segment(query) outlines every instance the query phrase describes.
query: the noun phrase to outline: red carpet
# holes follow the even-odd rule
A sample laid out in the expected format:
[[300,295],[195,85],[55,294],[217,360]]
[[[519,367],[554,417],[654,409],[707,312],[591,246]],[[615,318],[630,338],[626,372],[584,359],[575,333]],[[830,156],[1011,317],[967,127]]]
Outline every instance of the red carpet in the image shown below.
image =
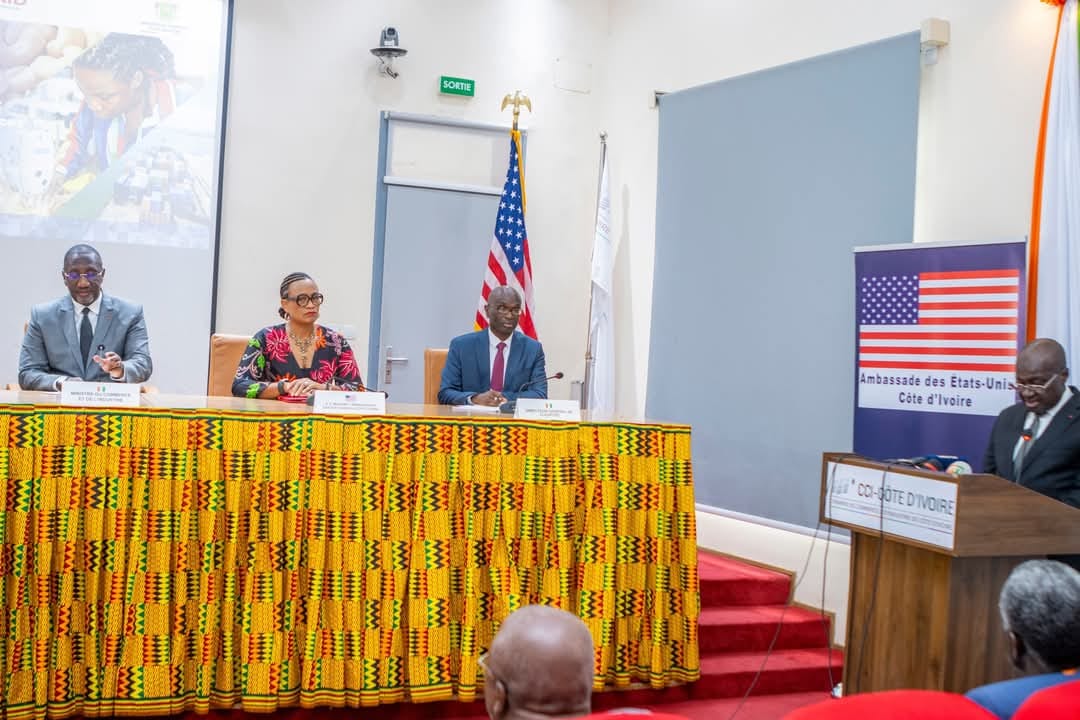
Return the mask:
[[[593,697],[594,711],[631,707],[646,708],[682,715],[693,720],[725,720],[734,716],[739,720],[773,720],[794,709],[826,699],[832,686],[842,678],[842,652],[828,649],[828,624],[820,614],[787,605],[791,590],[790,578],[785,574],[752,566],[728,558],[703,553],[698,557],[702,605],[699,629],[702,676],[696,683],[659,690],[644,688],[597,693]],[[434,720],[441,718],[482,720],[486,718],[482,702],[467,703],[441,702],[424,704],[403,704],[360,709],[284,710],[268,716],[234,712],[213,713],[222,720],[350,720],[359,716],[364,720]],[[753,682],[751,696],[742,700]],[[184,720],[197,720],[198,716],[190,715]]]

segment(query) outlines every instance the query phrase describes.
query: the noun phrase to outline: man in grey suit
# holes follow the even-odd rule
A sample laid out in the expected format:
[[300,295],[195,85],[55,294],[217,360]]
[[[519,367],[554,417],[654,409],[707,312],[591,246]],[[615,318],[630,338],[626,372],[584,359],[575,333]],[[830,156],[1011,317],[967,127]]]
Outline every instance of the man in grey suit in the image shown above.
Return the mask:
[[23,390],[59,390],[65,379],[138,383],[148,380],[152,371],[147,332],[142,307],[102,293],[101,286],[105,273],[100,255],[91,245],[79,244],[69,249],[64,257],[62,277],[70,295],[33,307],[19,357],[19,384]]

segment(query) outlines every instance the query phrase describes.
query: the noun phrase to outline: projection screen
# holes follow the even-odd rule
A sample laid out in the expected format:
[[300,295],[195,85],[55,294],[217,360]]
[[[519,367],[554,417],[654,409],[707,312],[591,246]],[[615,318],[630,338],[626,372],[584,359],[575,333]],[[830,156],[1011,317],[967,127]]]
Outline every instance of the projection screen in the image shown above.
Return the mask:
[[165,392],[205,393],[208,345],[212,322],[230,13],[229,0],[0,0],[0,247],[8,268],[5,300],[0,307],[0,337],[8,339],[0,356],[0,383],[16,382],[19,347],[31,306],[66,294],[60,273],[65,250],[83,242],[98,248],[106,268],[103,291],[144,305],[154,369],[150,382]]

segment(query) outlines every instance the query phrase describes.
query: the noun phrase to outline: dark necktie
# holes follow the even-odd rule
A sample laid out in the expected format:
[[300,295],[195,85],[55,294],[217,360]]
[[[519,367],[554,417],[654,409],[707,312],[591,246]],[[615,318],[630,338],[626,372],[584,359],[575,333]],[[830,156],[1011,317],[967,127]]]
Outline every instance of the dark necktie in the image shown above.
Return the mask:
[[82,319],[80,329],[80,346],[84,368],[88,360],[93,337],[93,328],[90,321],[90,307],[84,307],[82,311]]
[[1031,445],[1035,440],[1039,428],[1040,420],[1040,416],[1036,414],[1030,426],[1024,429],[1022,437],[1014,456],[1014,476],[1018,485],[1020,482],[1023,462]]
[[504,385],[504,367],[505,363],[504,354],[504,350],[506,345],[503,341],[497,344],[497,350],[492,369],[492,374],[490,386],[492,390],[502,392]]

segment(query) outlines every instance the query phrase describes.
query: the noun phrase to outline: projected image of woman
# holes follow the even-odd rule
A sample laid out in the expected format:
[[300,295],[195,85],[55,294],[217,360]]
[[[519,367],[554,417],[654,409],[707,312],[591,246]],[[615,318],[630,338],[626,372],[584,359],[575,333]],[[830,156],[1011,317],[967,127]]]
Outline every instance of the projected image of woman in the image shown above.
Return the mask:
[[79,111],[72,120],[67,146],[57,169],[64,180],[84,171],[101,172],[174,111],[176,106],[175,80],[176,76],[173,54],[161,40],[154,37],[116,33],[111,33],[76,58],[72,64],[74,79],[84,98]]
[[277,312],[286,322],[259,330],[250,341],[240,361],[232,387],[233,396],[272,399],[284,396],[307,396],[318,390],[359,390],[363,385],[354,354],[344,336],[329,328],[316,324],[324,298],[313,279],[305,273],[296,272],[286,276],[280,286],[280,306]]

